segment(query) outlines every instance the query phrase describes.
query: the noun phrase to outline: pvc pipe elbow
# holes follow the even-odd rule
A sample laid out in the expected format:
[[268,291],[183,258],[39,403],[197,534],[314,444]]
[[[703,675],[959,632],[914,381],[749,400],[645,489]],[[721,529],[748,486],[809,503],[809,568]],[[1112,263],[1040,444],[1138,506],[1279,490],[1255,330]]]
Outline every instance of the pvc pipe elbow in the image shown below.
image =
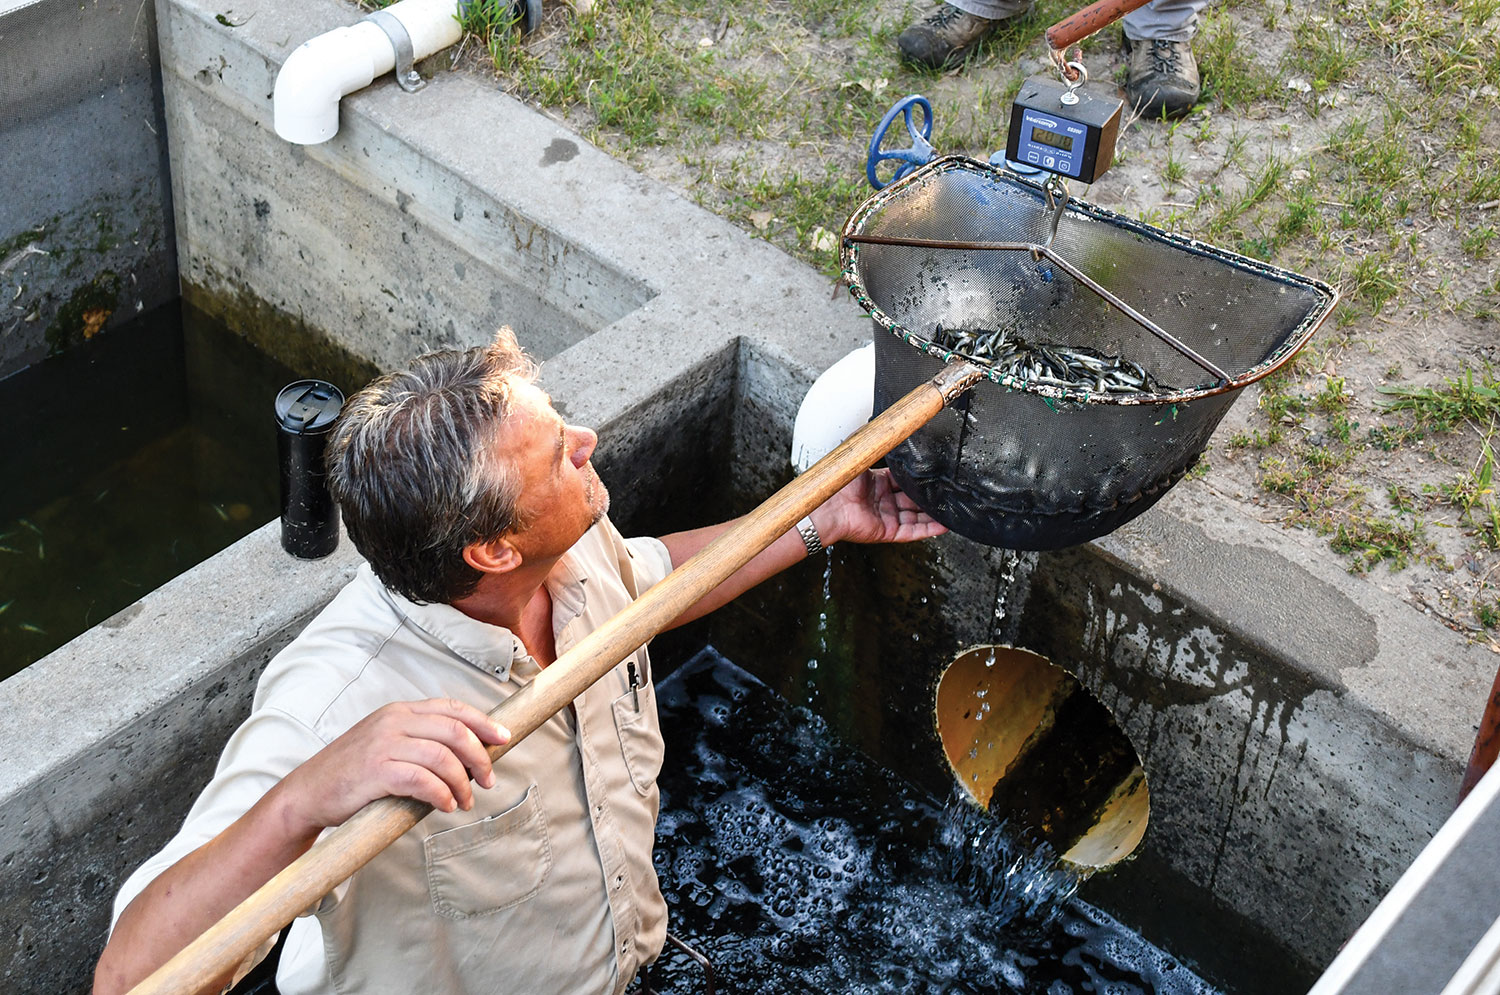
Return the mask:
[[[339,103],[342,96],[369,85],[375,78],[396,67],[396,46],[383,29],[367,19],[310,39],[291,53],[278,74],[273,94],[273,125],[278,136],[297,144],[317,144],[328,140],[337,133]],[[402,0],[383,11],[399,22],[411,44],[413,62],[419,60],[457,42],[462,34],[453,0]]]
[[[285,140],[299,144],[317,144],[331,139],[338,131],[339,103],[343,95],[369,85],[378,73],[394,66],[394,57],[389,40],[379,28],[363,21],[354,25],[338,28],[308,40],[291,53],[278,74],[273,93],[273,122],[276,133]],[[376,69],[383,62],[384,69]]]
[[803,472],[868,421],[872,415],[875,372],[874,342],[854,350],[825,370],[810,387],[800,406],[794,423],[791,462],[797,473]]

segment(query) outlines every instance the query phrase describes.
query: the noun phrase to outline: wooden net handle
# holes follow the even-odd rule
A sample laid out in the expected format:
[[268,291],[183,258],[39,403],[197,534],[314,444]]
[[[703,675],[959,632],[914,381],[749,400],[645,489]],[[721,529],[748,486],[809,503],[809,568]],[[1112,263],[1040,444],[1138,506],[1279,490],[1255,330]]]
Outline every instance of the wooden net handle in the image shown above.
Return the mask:
[[1045,33],[1046,41],[1053,52],[1060,52],[1079,42],[1131,12],[1146,4],[1150,0],[1098,0],[1048,28]]

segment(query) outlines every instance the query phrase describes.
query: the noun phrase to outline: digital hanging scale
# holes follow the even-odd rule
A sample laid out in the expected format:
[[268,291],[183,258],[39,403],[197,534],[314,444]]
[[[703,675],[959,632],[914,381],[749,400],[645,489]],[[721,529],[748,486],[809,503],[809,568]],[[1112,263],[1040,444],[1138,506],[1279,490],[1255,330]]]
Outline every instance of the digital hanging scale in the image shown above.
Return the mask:
[[1012,162],[1090,184],[1112,166],[1123,103],[1114,93],[1076,84],[1072,85],[1044,76],[1035,76],[1024,81],[1013,103],[1005,157]]

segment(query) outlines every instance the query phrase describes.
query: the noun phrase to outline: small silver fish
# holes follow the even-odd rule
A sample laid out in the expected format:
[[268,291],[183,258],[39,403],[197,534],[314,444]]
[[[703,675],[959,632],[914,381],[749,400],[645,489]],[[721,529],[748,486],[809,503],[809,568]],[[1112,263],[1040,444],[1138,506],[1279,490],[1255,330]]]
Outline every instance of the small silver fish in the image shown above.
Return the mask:
[[1079,387],[1101,393],[1164,393],[1172,389],[1161,384],[1138,364],[1117,356],[1108,356],[1090,348],[1049,343],[1035,343],[1010,335],[1005,329],[947,329],[939,324],[933,337],[934,343],[998,370],[1004,375],[1030,383],[1065,388]]

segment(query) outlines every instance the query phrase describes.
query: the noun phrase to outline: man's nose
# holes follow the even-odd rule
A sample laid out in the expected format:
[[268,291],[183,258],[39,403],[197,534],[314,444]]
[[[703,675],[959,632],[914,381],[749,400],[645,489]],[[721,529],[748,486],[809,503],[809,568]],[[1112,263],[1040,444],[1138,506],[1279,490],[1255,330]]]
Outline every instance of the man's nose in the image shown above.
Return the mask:
[[569,432],[571,436],[571,448],[570,457],[574,466],[581,469],[589,460],[597,445],[598,438],[596,432],[590,428],[579,426],[569,426]]

